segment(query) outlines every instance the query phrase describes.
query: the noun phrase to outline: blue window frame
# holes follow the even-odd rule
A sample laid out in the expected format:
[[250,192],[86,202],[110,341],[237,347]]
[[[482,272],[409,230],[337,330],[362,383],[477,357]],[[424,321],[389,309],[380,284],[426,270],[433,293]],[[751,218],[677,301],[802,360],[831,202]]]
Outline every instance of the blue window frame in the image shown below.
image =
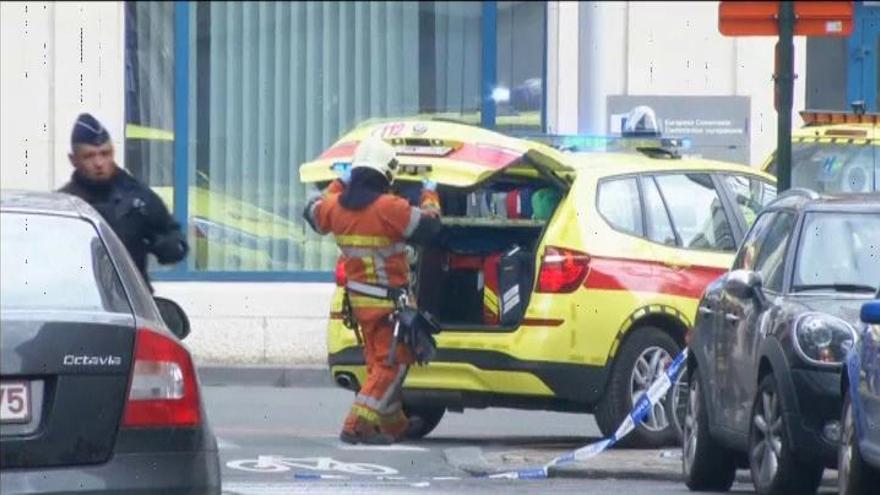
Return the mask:
[[[546,52],[547,12],[545,3],[536,12],[534,4],[527,2],[508,2],[484,1],[476,8],[480,15],[479,36],[482,41],[479,55],[479,124],[488,128],[497,128],[514,132],[521,130],[506,124],[508,115],[517,111],[505,107],[515,107],[536,113],[537,128],[532,127],[533,131],[544,132],[546,111]],[[193,78],[202,40],[199,29],[204,29],[202,11],[196,11],[204,5],[183,1],[173,3],[173,135],[166,129],[147,129],[145,133],[159,132],[164,141],[173,141],[173,175],[173,189],[166,201],[172,202],[174,215],[187,232],[204,231],[216,231],[219,227],[191,216],[190,205],[199,198],[190,198],[192,191],[197,191],[195,182],[204,179],[204,172],[198,168],[195,148],[203,144],[194,144],[198,139],[198,114],[194,109],[204,77],[199,67],[198,78]],[[192,255],[188,260],[169,270],[158,269],[151,274],[157,281],[207,281],[332,282],[333,274],[328,269],[312,270],[289,270],[207,269],[196,267]],[[544,38],[537,45],[544,48],[537,66],[515,75],[509,63],[504,69],[510,73],[501,76],[498,61],[499,51],[509,48],[506,54],[515,49],[514,43],[522,43],[522,31],[517,29],[525,22],[532,28],[538,15],[544,15],[537,28],[540,32],[532,35]],[[271,5],[244,7],[240,4],[225,14],[244,16],[245,21],[265,18],[267,8],[279,8]],[[356,6],[343,13],[343,9],[320,13],[319,19],[342,23],[345,16],[357,15]],[[248,32],[245,26],[245,32],[238,35],[249,36],[246,41],[260,44],[260,50],[271,44],[260,30]],[[325,33],[323,38],[309,38],[309,41],[339,43],[339,53],[343,53],[345,38],[330,37]],[[469,2],[451,2],[451,6],[446,2],[436,2],[438,13],[444,9],[469,8]],[[517,101],[499,100],[497,88],[500,83],[518,87],[505,88]],[[377,22],[398,22],[393,13],[386,12]],[[126,78],[127,96],[133,91],[131,78]],[[127,65],[131,67],[133,55],[126,49]],[[216,22],[212,25],[207,14],[210,33],[217,31]],[[131,37],[134,24],[127,23],[127,37]],[[242,238],[248,235],[237,232],[223,236],[236,235]],[[223,31],[222,36],[232,36],[234,31]],[[507,24],[499,29],[499,17]],[[432,36],[444,36],[443,32],[434,33],[432,27]],[[377,23],[375,12],[369,21]],[[444,55],[451,57],[453,52],[443,51]],[[526,77],[532,77],[527,84],[522,84]],[[187,136],[187,139],[174,139],[175,136]],[[530,14],[521,14],[525,9],[530,9]],[[196,239],[191,234],[191,246]],[[132,97],[126,101],[131,106]],[[436,49],[448,51],[448,47]],[[243,106],[250,102],[240,101]],[[339,86],[330,86],[331,91]],[[520,24],[515,26],[518,17]],[[157,139],[153,136],[144,139]]]

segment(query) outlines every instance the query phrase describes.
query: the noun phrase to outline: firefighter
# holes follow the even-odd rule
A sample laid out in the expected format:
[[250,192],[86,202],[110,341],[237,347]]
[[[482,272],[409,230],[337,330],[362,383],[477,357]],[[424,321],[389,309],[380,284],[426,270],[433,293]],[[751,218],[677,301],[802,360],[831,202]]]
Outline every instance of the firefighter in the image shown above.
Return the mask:
[[406,291],[409,284],[409,267],[405,244],[426,244],[440,231],[440,206],[435,184],[429,181],[424,182],[419,207],[412,207],[408,201],[389,192],[397,164],[394,149],[380,138],[367,138],[360,143],[355,151],[350,171],[332,183],[322,195],[309,201],[303,214],[313,229],[320,234],[332,233],[343,256],[349,302],[363,341],[367,376],[344,423],[340,439],[346,443],[387,444],[404,439],[421,425],[418,418],[408,419],[402,411],[401,389],[410,365],[415,361],[412,351],[404,345],[393,345],[393,327],[394,297],[389,296],[389,289],[395,293]]

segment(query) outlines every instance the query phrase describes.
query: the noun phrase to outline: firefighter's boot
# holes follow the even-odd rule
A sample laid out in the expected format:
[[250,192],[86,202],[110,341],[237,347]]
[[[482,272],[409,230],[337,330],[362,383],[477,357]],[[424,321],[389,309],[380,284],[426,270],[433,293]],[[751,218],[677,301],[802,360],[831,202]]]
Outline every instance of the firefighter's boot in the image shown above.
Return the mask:
[[391,445],[395,440],[393,436],[381,432],[379,425],[370,422],[360,417],[350,417],[346,421],[340,436],[340,440],[346,443],[352,444],[381,445]]

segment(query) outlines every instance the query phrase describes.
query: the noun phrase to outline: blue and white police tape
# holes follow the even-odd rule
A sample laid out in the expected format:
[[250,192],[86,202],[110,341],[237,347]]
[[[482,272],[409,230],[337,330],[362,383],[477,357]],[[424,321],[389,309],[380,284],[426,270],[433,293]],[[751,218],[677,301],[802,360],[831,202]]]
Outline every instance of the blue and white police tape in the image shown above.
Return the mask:
[[590,444],[555,458],[543,466],[489,475],[486,477],[494,479],[541,479],[549,477],[549,468],[576,461],[582,461],[597,456],[612,446],[635,429],[635,428],[668,391],[682,370],[689,351],[686,347],[672,362],[667,368],[664,374],[653,382],[647,391],[640,396],[630,413],[612,436]]

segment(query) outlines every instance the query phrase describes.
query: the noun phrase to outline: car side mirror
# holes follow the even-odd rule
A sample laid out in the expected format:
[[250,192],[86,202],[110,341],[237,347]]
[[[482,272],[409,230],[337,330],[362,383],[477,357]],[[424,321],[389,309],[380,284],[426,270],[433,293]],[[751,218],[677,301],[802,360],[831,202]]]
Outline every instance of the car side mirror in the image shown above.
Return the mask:
[[870,302],[863,304],[861,311],[861,319],[864,323],[871,324],[880,325],[880,299],[875,301]]
[[748,270],[733,270],[727,276],[724,285],[726,291],[741,299],[754,298],[757,302],[763,306],[765,301],[762,289],[763,282],[762,277],[759,273]]
[[186,314],[180,306],[175,301],[160,297],[153,297],[162,318],[164,322],[171,332],[175,334],[181,340],[185,339],[190,334],[190,323]]

